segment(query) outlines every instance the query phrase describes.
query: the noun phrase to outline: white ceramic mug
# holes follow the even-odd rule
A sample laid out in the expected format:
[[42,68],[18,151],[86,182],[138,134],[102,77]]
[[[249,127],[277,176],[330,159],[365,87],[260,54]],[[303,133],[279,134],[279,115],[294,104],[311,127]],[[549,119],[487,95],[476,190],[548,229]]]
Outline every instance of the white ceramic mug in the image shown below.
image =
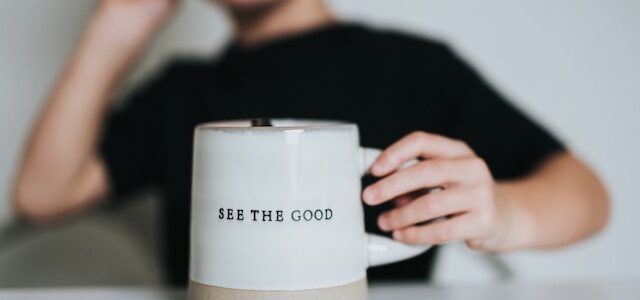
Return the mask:
[[358,129],[355,124],[327,121],[291,120],[273,120],[273,127],[252,127],[248,120],[209,123],[198,126],[195,131],[191,226],[190,282],[198,285],[244,291],[293,291],[316,290],[344,286],[365,280],[367,267],[406,259],[425,251],[428,247],[409,246],[387,238],[365,233],[361,189],[361,179],[381,150],[360,147]]

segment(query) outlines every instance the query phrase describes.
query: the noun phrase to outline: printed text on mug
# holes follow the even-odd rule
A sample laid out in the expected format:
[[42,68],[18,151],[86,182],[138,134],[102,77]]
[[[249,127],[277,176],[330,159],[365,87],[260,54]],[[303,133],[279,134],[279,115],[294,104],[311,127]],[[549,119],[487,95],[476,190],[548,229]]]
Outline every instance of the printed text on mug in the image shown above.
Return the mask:
[[238,221],[261,222],[283,222],[288,221],[297,222],[328,221],[332,219],[334,214],[332,209],[297,209],[289,211],[281,210],[268,210],[246,209],[219,208],[218,219],[221,220]]

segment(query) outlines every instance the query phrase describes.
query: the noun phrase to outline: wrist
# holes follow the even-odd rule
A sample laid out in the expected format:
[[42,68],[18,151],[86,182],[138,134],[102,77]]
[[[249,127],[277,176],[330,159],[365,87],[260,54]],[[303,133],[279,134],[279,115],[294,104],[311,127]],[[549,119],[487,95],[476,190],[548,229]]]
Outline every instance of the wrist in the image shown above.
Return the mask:
[[532,216],[520,205],[522,201],[518,200],[517,188],[514,183],[500,183],[495,185],[495,194],[494,199],[495,211],[494,224],[493,229],[489,235],[482,239],[470,241],[469,245],[475,249],[487,252],[505,252],[527,248],[532,242],[535,228]]
[[529,210],[523,205],[525,202],[519,192],[518,183],[514,182],[496,183],[496,209],[497,223],[496,228],[489,244],[489,251],[504,252],[518,250],[528,248],[534,243],[535,237],[535,219]]
[[91,20],[89,27],[87,37],[96,44],[104,47],[110,56],[130,57],[138,54],[158,31],[164,19],[162,15],[151,10],[141,11],[137,11],[127,7],[117,7],[105,6],[98,9]]

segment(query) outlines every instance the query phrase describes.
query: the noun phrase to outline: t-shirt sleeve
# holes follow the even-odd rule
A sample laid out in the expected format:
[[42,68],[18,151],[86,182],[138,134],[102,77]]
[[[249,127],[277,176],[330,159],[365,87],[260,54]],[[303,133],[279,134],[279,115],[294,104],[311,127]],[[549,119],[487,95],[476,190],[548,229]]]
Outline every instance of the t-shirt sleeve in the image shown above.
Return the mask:
[[158,185],[161,178],[161,165],[160,161],[162,148],[160,144],[162,117],[162,96],[165,76],[157,76],[137,88],[125,99],[123,105],[110,111],[107,116],[103,128],[99,151],[105,165],[109,179],[110,191],[116,201],[126,195],[133,192]]
[[448,70],[444,72],[446,80],[444,85],[449,99],[451,116],[449,136],[465,141],[482,158],[486,161],[496,179],[509,179],[524,176],[551,155],[564,150],[562,143],[548,131],[509,102],[491,86],[474,70],[451,51],[447,50],[449,58]]

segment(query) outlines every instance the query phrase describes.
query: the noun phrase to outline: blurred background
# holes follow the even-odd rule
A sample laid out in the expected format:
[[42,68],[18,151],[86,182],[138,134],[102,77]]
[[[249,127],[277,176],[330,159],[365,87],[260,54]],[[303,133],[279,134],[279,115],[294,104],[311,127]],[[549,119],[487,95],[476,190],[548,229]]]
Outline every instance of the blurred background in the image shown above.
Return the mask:
[[[640,279],[640,192],[640,158],[640,0],[583,1],[433,0],[331,0],[334,11],[344,19],[398,29],[447,41],[513,101],[552,130],[600,173],[611,191],[613,210],[609,226],[600,235],[570,248],[547,252],[527,252],[487,257],[466,250],[463,245],[451,244],[444,247],[436,268],[436,281],[446,283],[487,281],[505,279],[546,281],[595,279]],[[161,271],[158,265],[156,218],[158,211],[152,192],[141,195],[128,207],[114,211],[97,210],[67,222],[44,228],[25,228],[15,224],[10,205],[10,188],[21,151],[31,124],[46,95],[81,34],[95,4],[86,0],[22,0],[0,2],[0,286],[160,284]],[[127,83],[123,91],[140,80],[171,55],[214,55],[229,37],[229,27],[223,14],[207,0],[184,0],[179,12],[156,41]]]

